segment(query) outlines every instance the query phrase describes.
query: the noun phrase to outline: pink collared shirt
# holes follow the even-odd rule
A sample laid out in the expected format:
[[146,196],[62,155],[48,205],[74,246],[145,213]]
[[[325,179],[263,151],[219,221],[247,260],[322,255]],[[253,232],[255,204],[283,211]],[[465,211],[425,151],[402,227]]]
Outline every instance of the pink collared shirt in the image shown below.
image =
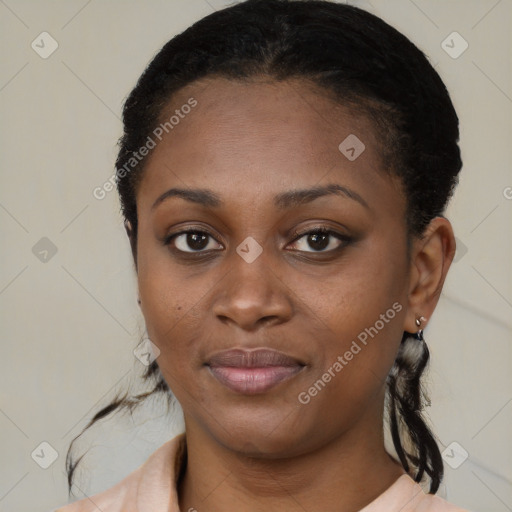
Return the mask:
[[[185,434],[180,434],[160,447],[147,459],[145,463],[114,486],[100,493],[59,508],[55,512],[180,512],[176,484],[186,449]],[[359,512],[469,512],[451,504],[439,497],[424,493],[421,487],[409,475],[403,474],[388,489]]]

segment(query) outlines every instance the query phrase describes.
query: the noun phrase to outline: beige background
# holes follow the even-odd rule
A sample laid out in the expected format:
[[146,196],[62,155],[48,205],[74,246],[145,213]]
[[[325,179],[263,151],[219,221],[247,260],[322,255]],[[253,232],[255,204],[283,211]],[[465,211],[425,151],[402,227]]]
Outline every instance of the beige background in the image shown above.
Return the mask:
[[[0,289],[2,332],[0,367],[0,512],[46,512],[67,501],[64,461],[69,442],[114,392],[137,382],[134,373],[143,367],[132,353],[145,329],[137,306],[134,273],[115,191],[99,202],[91,193],[113,173],[116,141],[121,133],[121,104],[150,58],[169,38],[225,2],[210,0],[102,0],[37,1],[1,0],[0,5],[0,39],[3,57],[0,73],[1,162],[0,219],[2,234]],[[476,511],[501,512],[512,510],[512,379],[511,332],[512,328],[511,229],[512,190],[511,159],[511,35],[512,5],[511,0],[374,0],[355,3],[375,12],[410,37],[428,55],[449,88],[460,117],[464,166],[456,196],[448,211],[460,243],[439,307],[425,334],[432,353],[430,380],[432,404],[430,415],[443,448],[456,441],[470,456],[455,470],[446,463],[446,479],[441,494],[457,504]],[[180,418],[145,421],[140,414],[106,424],[88,435],[80,447],[91,450],[83,462],[77,497],[109,487],[145,460],[152,451],[181,428]],[[58,42],[58,48],[47,60],[40,57],[30,46],[44,30]],[[57,460],[45,471],[30,456],[44,440],[58,452]],[[455,60],[440,45],[455,30],[470,44],[467,50]],[[57,247],[57,253],[42,263],[31,249],[45,236]]]

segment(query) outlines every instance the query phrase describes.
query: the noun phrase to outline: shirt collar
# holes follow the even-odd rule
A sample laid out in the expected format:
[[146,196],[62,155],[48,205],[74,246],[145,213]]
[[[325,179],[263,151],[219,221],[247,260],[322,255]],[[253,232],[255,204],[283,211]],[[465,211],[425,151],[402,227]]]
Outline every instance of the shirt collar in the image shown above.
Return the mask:
[[136,494],[136,510],[140,512],[153,512],[158,511],[179,512],[179,506],[177,490],[178,479],[186,461],[186,435],[182,433],[164,444],[150,456],[141,468],[141,473]]

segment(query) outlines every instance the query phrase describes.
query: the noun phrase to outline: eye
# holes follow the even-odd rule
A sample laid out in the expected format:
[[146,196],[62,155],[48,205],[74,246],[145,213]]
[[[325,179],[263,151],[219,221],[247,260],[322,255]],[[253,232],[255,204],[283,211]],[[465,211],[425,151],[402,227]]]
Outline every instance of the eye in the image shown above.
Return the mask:
[[216,250],[216,246],[220,246],[222,249],[222,245],[215,241],[211,235],[204,231],[192,230],[185,231],[169,236],[164,243],[167,245],[173,244],[176,249],[182,252],[192,253],[205,252],[209,250]]
[[[322,227],[300,233],[294,232],[294,241],[292,244],[292,248],[301,252],[320,253],[327,253],[333,251],[350,242],[350,238],[346,236],[326,228]],[[168,236],[163,243],[166,245],[173,245],[176,250],[183,253],[205,253],[209,251],[221,250],[224,247],[214,239],[212,235],[204,231],[198,230],[187,230]]]
[[349,237],[340,234],[326,228],[319,228],[302,233],[295,233],[296,237],[293,243],[296,250],[304,252],[311,252],[324,253],[333,251],[344,245],[350,241]]

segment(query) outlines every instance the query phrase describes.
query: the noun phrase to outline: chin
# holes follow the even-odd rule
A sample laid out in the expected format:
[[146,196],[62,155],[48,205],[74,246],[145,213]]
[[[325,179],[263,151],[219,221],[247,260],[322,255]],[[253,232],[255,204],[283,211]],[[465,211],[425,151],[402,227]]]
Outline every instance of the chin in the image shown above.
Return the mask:
[[[254,414],[243,414],[239,411],[230,417],[223,416],[222,418],[216,417],[219,423],[211,424],[210,435],[216,439],[218,443],[228,449],[250,457],[276,459],[298,455],[307,450],[307,445],[316,430],[313,424],[310,431],[306,430],[304,420],[299,424],[301,428],[297,428],[298,422],[291,418],[292,415],[283,414],[284,408],[280,408],[281,413],[275,410],[267,412],[268,418],[262,417],[261,411]],[[289,426],[293,424],[293,429]]]

